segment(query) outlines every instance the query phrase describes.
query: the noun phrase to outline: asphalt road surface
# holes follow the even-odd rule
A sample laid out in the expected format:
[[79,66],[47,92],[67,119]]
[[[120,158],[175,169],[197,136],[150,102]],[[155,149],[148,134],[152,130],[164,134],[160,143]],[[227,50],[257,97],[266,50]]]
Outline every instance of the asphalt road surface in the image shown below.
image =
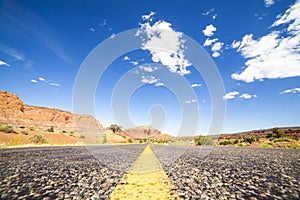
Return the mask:
[[[160,145],[151,145],[152,150],[174,187],[172,192],[176,192],[181,199],[300,199],[300,151],[291,149],[271,149],[240,147],[193,147],[189,148]],[[5,149],[0,149],[0,199],[108,199],[125,174],[129,172],[132,165],[143,151],[147,145],[98,145],[100,146],[80,147],[52,147]]]

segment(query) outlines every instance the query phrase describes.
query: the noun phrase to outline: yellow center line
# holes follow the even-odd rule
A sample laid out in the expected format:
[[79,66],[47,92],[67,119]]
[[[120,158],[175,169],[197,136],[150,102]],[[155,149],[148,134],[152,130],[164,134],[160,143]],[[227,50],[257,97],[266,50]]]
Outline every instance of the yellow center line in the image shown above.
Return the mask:
[[112,193],[110,197],[111,200],[126,199],[174,199],[181,199],[176,192],[172,190],[174,187],[169,179],[167,175],[162,168],[158,160],[155,156],[150,147],[150,145],[147,145],[144,150],[137,159],[133,165],[130,172],[124,175],[121,180]]

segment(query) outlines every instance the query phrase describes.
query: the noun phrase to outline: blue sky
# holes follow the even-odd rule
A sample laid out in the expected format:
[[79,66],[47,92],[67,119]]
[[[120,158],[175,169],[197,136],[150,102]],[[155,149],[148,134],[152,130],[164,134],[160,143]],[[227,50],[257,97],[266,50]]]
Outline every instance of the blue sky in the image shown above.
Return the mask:
[[[211,121],[213,105],[207,83],[202,75],[198,73],[191,61],[187,59],[185,41],[181,35],[187,35],[201,45],[214,62],[221,76],[225,90],[221,100],[226,102],[226,115],[222,132],[233,132],[279,126],[300,126],[300,120],[300,1],[291,0],[205,1],[176,1],[143,0],[126,2],[122,1],[27,1],[1,0],[0,7],[0,89],[17,94],[26,104],[50,107],[73,111],[72,99],[75,79],[83,62],[94,48],[106,40],[112,40],[125,30],[140,29],[138,36],[142,38],[144,42],[139,49],[118,56],[106,69],[98,83],[95,93],[94,115],[106,126],[118,121],[112,107],[114,89],[128,83],[123,81],[128,76],[133,76],[143,85],[133,92],[129,99],[119,99],[116,105],[124,105],[128,110],[132,122],[136,125],[158,124],[163,132],[176,134],[182,122],[182,112],[189,105],[199,113],[199,122],[196,132],[205,134],[208,130]],[[167,81],[174,82],[180,90],[194,92],[194,99],[187,95],[183,101],[179,100],[175,91],[167,87]],[[158,108],[156,119],[151,119],[149,113],[153,107]],[[151,49],[151,45],[163,44],[164,51]],[[180,79],[186,80],[190,89],[184,89]],[[166,50],[176,52],[178,56],[168,54]],[[192,121],[193,115],[186,118]],[[162,79],[164,74],[168,79]],[[185,135],[190,135],[186,129]]]

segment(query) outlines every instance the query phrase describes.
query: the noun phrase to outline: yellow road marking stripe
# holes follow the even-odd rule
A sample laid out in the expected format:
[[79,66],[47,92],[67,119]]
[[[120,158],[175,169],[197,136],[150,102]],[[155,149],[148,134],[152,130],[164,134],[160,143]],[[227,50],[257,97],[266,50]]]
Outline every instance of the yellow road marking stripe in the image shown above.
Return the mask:
[[120,182],[116,187],[112,193],[110,197],[111,200],[132,199],[180,199],[175,191],[171,191],[174,187],[169,179],[167,175],[162,168],[159,162],[152,151],[149,144],[147,145],[143,152],[142,152],[133,165],[131,171],[123,176]]

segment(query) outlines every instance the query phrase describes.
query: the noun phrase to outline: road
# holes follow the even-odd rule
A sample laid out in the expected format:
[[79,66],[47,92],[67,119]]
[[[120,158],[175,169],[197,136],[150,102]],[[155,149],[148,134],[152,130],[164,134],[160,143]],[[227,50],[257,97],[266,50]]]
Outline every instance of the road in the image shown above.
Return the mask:
[[[183,199],[300,199],[300,151],[291,149],[270,149],[243,147],[216,147],[212,148],[204,147],[179,147],[151,144],[151,155],[147,157],[153,160],[157,158],[157,162],[161,167],[162,173],[166,174],[170,186],[163,189],[169,188],[169,192]],[[118,199],[113,193],[124,183],[124,178],[133,173],[132,169],[143,166],[143,162],[150,163],[155,161],[142,161],[147,159],[144,154],[150,152],[145,145],[133,144],[135,145],[104,145],[84,147],[50,147],[7,149],[0,149],[0,199],[110,199]],[[143,176],[139,176],[143,183]]]

